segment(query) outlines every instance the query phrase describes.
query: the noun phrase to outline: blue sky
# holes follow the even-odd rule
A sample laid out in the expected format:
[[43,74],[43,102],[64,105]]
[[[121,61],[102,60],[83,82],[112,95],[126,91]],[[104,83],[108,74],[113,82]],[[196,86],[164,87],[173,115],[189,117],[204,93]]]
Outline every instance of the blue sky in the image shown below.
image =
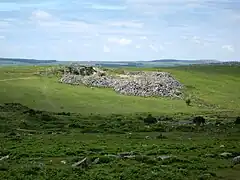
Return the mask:
[[44,59],[71,60],[145,60],[169,58],[182,59],[207,59],[230,60],[240,60],[240,0],[50,0],[0,0],[0,57],[14,57]]

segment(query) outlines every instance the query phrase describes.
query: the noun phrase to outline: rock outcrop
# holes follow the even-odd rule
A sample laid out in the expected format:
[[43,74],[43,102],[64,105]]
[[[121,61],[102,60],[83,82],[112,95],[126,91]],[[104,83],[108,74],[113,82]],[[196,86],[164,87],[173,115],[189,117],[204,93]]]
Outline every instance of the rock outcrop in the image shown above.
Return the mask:
[[183,87],[181,83],[176,80],[170,73],[164,72],[144,72],[140,71],[136,72],[126,72],[125,74],[117,75],[109,75],[105,72],[104,72],[99,69],[92,67],[79,66],[79,67],[72,66],[67,68],[68,69],[60,80],[61,83],[76,85],[80,85],[82,84],[88,86],[94,87],[98,87],[113,88],[117,92],[121,94],[127,95],[148,97],[153,96],[176,97],[181,97],[181,93],[180,89]]

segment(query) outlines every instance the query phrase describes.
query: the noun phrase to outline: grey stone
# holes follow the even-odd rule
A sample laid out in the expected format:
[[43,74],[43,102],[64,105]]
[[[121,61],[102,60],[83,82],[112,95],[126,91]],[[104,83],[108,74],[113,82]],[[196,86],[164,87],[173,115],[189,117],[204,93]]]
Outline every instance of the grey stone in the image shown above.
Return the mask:
[[132,152],[122,152],[124,153],[119,153],[118,156],[123,158],[124,157],[134,156],[133,155],[135,154]]
[[136,157],[135,155],[131,155],[129,156],[125,156],[122,158],[131,159],[132,159]]
[[225,153],[221,153],[220,156],[224,157],[228,157],[232,156],[232,153],[224,152]]
[[89,66],[85,66],[75,63],[70,64],[69,66],[65,67],[64,72],[66,74],[72,74],[77,75],[88,76],[93,74],[97,72],[93,67]]
[[215,155],[213,154],[205,154],[205,157],[215,157]]
[[160,155],[162,156],[158,156],[157,159],[164,160],[171,159],[169,158],[174,158],[176,156],[166,155]]
[[9,158],[9,155],[5,156],[4,156],[0,158],[0,161],[2,161]]
[[84,158],[84,159],[80,161],[73,164],[72,163],[72,167],[85,166],[89,165],[87,163],[87,158]]
[[104,72],[100,70],[95,68],[85,67],[79,68],[73,68],[69,71],[65,72],[65,73],[60,80],[61,83],[76,85],[84,85],[92,87],[100,87],[111,88],[118,93],[125,95],[138,96],[146,97],[155,96],[174,97],[181,98],[182,94],[180,90],[182,89],[183,85],[172,77],[170,73],[164,72],[127,72],[123,75],[115,75],[117,76],[108,75]]
[[111,154],[108,154],[104,156],[115,158],[119,158],[121,156]]
[[62,164],[66,164],[66,161],[64,160],[61,161]]
[[99,163],[100,159],[101,158],[96,158],[93,162],[92,164],[95,164]]
[[237,157],[234,157],[232,161],[234,165],[240,164],[240,156],[235,156]]

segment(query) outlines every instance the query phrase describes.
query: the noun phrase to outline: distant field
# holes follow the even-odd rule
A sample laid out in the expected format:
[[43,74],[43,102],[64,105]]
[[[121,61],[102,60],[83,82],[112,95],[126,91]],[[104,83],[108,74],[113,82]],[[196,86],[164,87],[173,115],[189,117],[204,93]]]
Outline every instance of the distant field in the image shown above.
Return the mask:
[[50,78],[34,76],[34,72],[45,67],[27,66],[23,67],[0,67],[0,103],[11,102],[19,102],[31,107],[53,111],[63,111],[85,113],[98,113],[102,114],[117,113],[137,113],[148,112],[160,114],[164,113],[168,114],[181,113],[199,113],[207,111],[220,111],[224,110],[229,111],[240,112],[240,67],[238,66],[197,66],[166,68],[147,68],[149,69],[127,68],[133,70],[154,70],[171,72],[179,81],[185,85],[185,90],[186,96],[190,96],[193,102],[193,106],[187,107],[184,100],[173,100],[166,98],[146,98],[125,96],[117,94],[113,90],[96,88],[92,89],[82,86],[72,86],[58,83],[55,77]]

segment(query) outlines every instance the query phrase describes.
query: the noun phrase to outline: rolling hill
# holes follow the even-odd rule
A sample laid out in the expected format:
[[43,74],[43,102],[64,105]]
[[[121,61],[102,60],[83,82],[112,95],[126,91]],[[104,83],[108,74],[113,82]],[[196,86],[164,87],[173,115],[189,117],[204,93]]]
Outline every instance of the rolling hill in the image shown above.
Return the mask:
[[221,63],[220,61],[214,60],[186,60],[166,59],[155,60],[141,61],[67,61],[47,60],[26,59],[22,58],[0,58],[0,66],[17,65],[45,65],[64,64],[68,64],[73,62],[77,62],[82,64],[93,65],[109,67],[167,67],[184,65],[201,64]]

